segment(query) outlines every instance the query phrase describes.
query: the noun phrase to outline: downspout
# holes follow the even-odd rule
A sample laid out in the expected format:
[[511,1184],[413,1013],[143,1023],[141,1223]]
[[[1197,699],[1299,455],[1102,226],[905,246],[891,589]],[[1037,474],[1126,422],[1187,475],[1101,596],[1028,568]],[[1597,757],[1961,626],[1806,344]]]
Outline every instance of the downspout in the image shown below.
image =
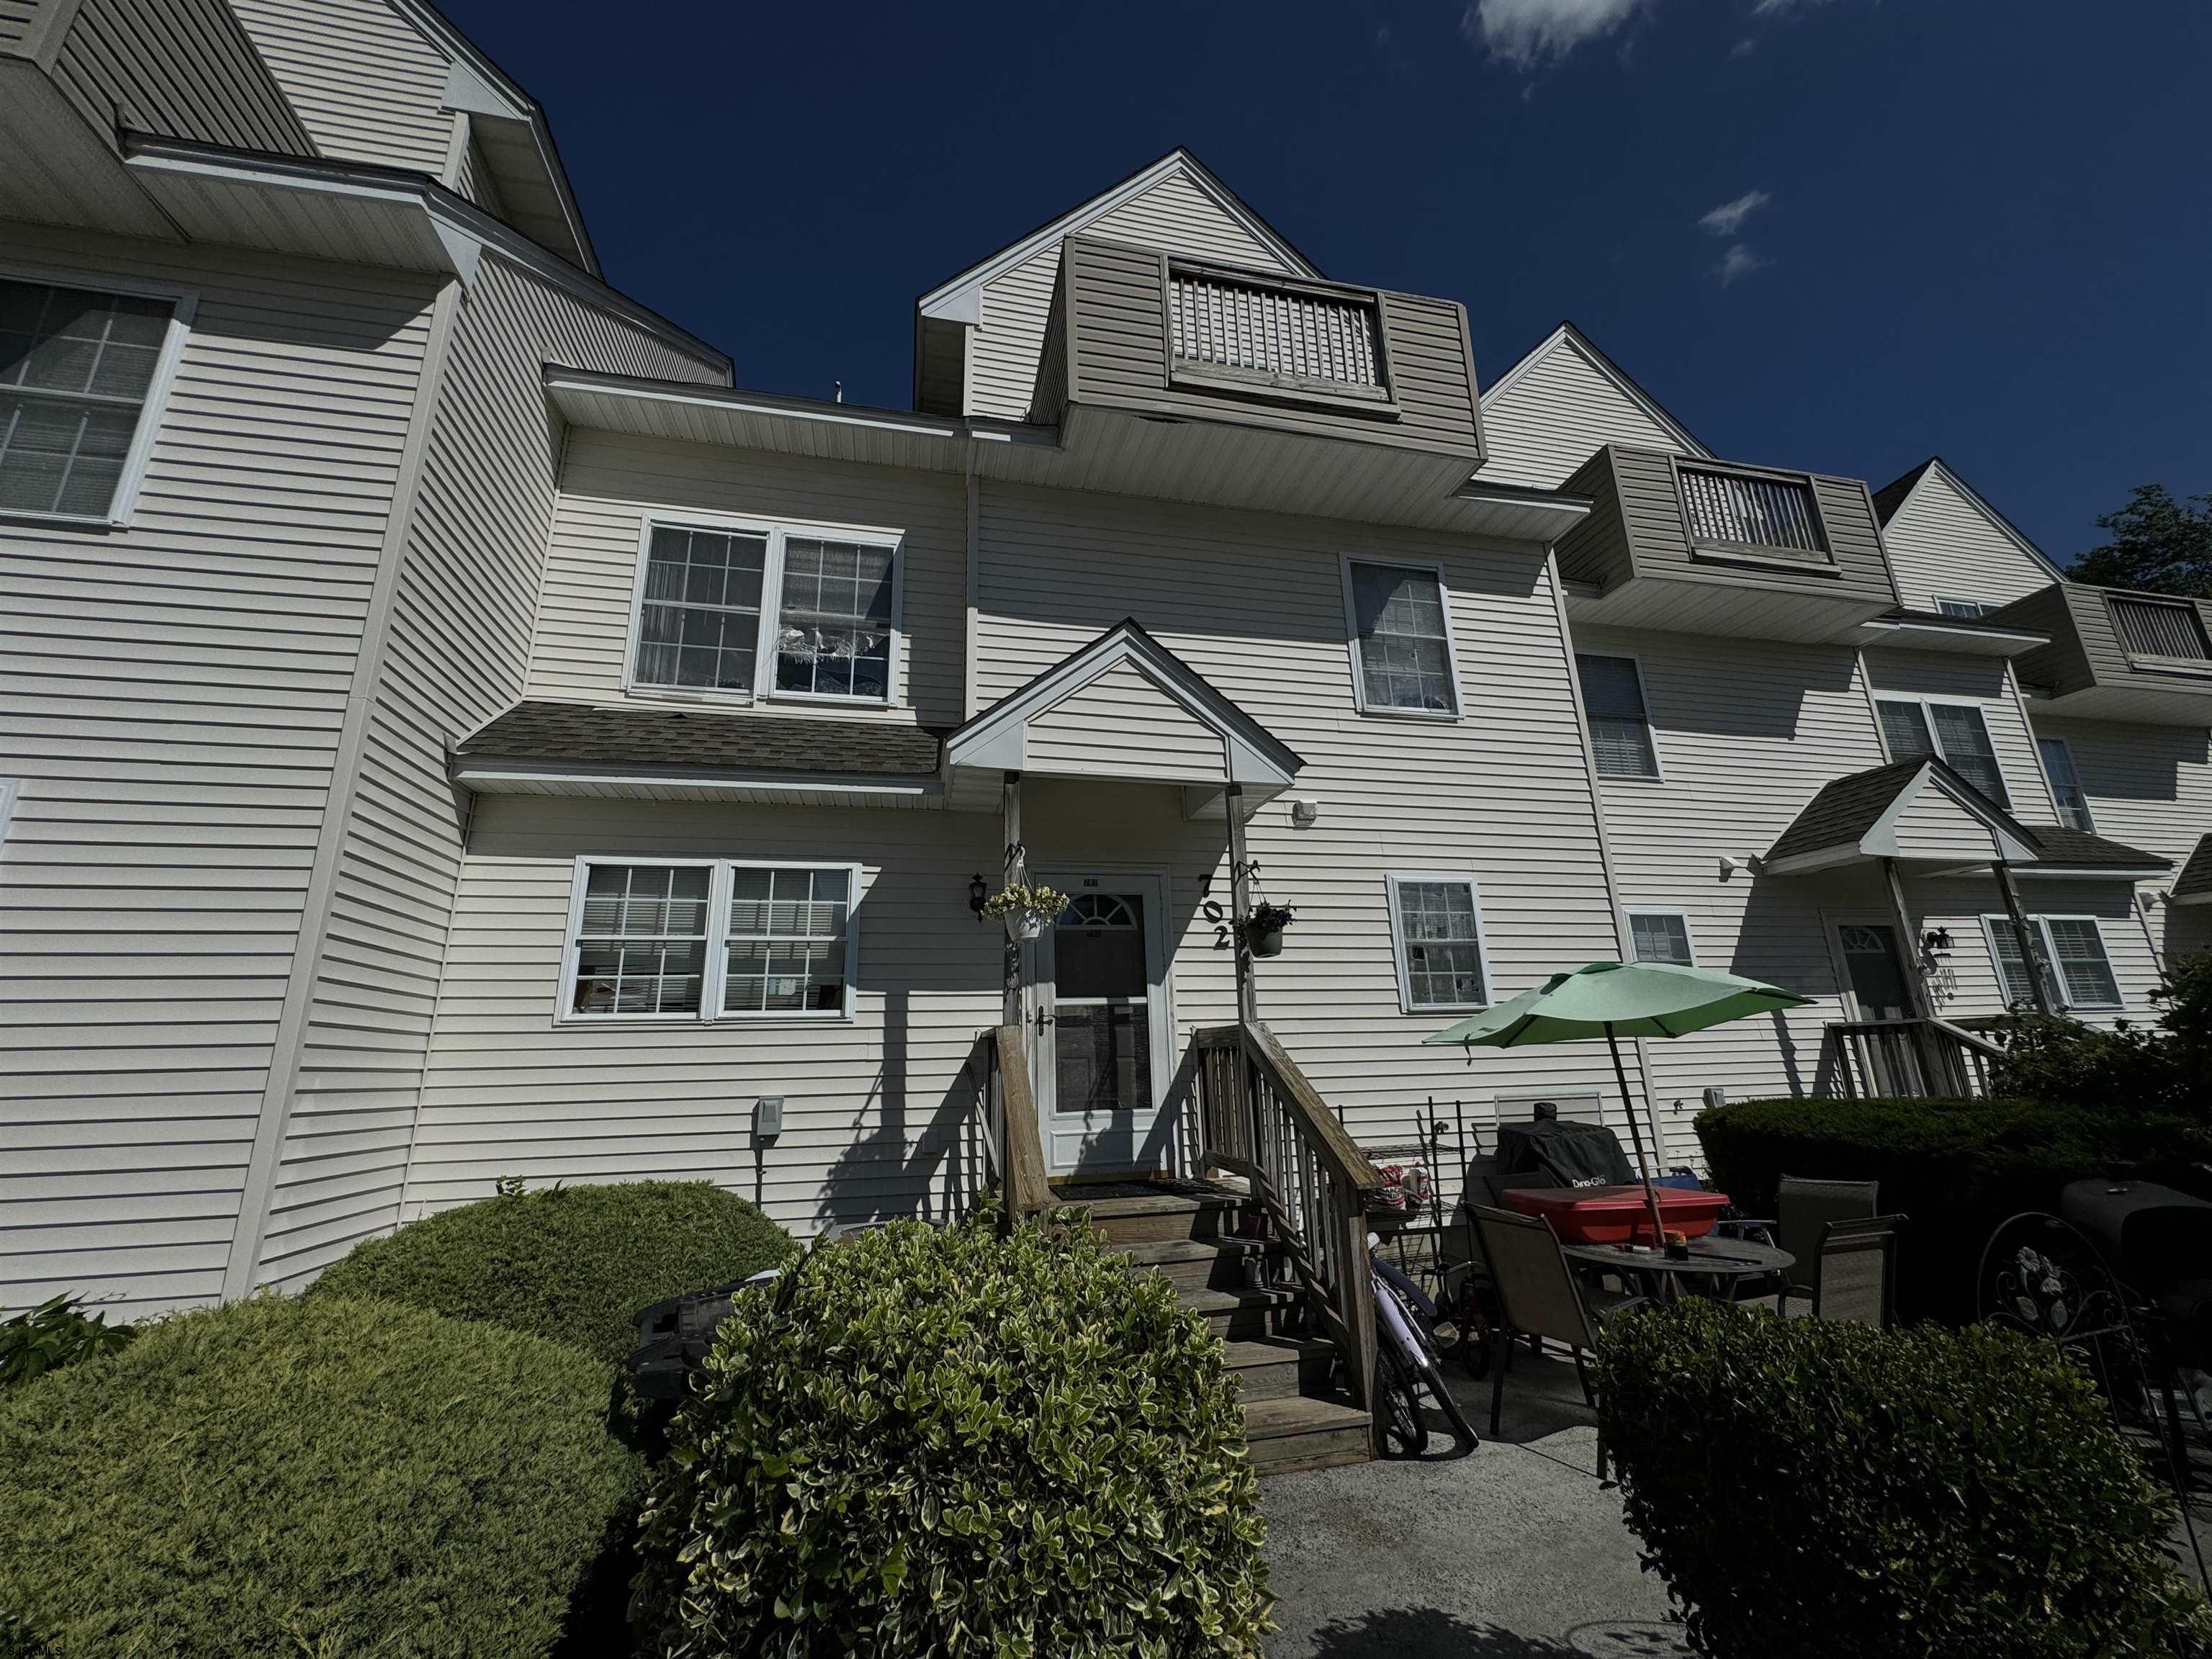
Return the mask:
[[2029,972],[2032,998],[2039,1012],[2046,1017],[2054,1015],[2047,978],[2049,969],[2044,959],[2039,932],[2031,926],[2014,877],[2008,865],[2000,858],[1992,867]]

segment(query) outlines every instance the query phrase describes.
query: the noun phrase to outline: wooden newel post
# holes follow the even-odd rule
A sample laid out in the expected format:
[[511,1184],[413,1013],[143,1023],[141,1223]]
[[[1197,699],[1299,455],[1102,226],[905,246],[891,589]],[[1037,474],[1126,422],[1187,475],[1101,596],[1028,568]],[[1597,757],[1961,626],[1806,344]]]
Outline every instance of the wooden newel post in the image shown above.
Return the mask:
[[1256,1016],[1256,1000],[1245,925],[1249,914],[1249,884],[1241,784],[1232,781],[1226,786],[1224,799],[1231,872],[1230,932],[1234,968],[1237,1033],[1237,1074],[1249,1139],[1247,1152],[1251,1163],[1267,1170],[1258,1093],[1258,1082],[1251,1053],[1250,1027]]
[[[1026,878],[1026,853],[1023,840],[1020,772],[1006,772],[1001,785],[1005,844],[1002,863],[1002,888],[1023,883]],[[1002,1023],[1023,1029],[1024,1051],[1030,1046],[1024,1000],[1024,946],[1009,934],[1005,945]]]

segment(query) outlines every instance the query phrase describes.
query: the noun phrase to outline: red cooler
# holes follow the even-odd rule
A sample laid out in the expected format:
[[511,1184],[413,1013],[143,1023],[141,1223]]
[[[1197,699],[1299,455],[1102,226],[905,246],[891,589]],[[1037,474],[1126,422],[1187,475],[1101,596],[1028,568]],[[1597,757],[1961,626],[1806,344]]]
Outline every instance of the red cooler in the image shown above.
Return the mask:
[[[1521,1213],[1547,1217],[1562,1243],[1654,1243],[1646,1191],[1641,1185],[1613,1185],[1577,1188],[1506,1188],[1500,1195],[1505,1206]],[[1665,1227],[1688,1238],[1710,1235],[1729,1200],[1725,1194],[1659,1187],[1656,1190]]]

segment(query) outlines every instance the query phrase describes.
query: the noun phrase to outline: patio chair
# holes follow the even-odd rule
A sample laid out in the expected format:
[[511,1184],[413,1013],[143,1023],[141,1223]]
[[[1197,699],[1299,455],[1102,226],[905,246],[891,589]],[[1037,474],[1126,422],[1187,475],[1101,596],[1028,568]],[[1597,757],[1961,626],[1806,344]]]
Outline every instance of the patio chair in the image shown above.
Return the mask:
[[1906,1218],[1894,1214],[1832,1221],[1824,1227],[1817,1254],[1810,1313],[1814,1319],[1863,1324],[1887,1330],[1893,1322],[1895,1253],[1898,1230]]
[[1802,1178],[1783,1175],[1778,1185],[1778,1243],[1796,1259],[1777,1294],[1776,1312],[1784,1313],[1791,1296],[1818,1300],[1821,1243],[1830,1223],[1871,1218],[1878,1214],[1877,1182]]
[[[1490,1433],[1499,1434],[1504,1385],[1516,1337],[1548,1338],[1569,1347],[1586,1403],[1595,1405],[1584,1357],[1596,1347],[1596,1322],[1644,1302],[1644,1298],[1587,1290],[1577,1283],[1548,1220],[1472,1203],[1467,1206],[1491,1273],[1504,1318],[1494,1335]],[[1597,1467],[1602,1477],[1606,1464],[1601,1430]]]

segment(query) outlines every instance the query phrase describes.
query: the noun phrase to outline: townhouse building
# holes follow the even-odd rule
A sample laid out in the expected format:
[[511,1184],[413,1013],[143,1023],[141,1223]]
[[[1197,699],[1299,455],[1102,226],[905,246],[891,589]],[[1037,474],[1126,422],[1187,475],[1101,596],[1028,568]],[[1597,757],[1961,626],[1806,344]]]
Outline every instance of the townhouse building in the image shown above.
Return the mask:
[[[0,1303],[84,1291],[135,1313],[303,1283],[359,1240],[494,1183],[703,1176],[746,1193],[794,1231],[965,1207],[992,1066],[1018,1067],[1052,1177],[1188,1172],[1204,1032],[1256,1018],[1305,1090],[1364,1147],[1400,1147],[1453,1103],[1480,1138],[1540,1099],[1608,1121],[1642,1113],[1673,1160],[1695,1161],[1690,1120],[1708,1097],[1974,1085],[1977,1018],[2034,1000],[2093,1019],[2148,1018],[2163,961],[2212,942],[2212,659],[2203,605],[2075,585],[1940,459],[1887,486],[1715,454],[1571,324],[1486,384],[1461,304],[1327,276],[1193,156],[1176,151],[926,291],[915,304],[914,407],[881,410],[737,389],[723,354],[606,286],[538,105],[420,0],[0,0]],[[1587,960],[1694,961],[1798,990],[1808,1008],[1632,1052],[1624,1103],[1601,1046],[1462,1052],[1422,1041],[1455,1018]],[[1016,945],[980,902],[1021,877],[1072,896],[1057,923]],[[1258,898],[1295,910],[1281,955],[1239,965],[1236,917]]]

